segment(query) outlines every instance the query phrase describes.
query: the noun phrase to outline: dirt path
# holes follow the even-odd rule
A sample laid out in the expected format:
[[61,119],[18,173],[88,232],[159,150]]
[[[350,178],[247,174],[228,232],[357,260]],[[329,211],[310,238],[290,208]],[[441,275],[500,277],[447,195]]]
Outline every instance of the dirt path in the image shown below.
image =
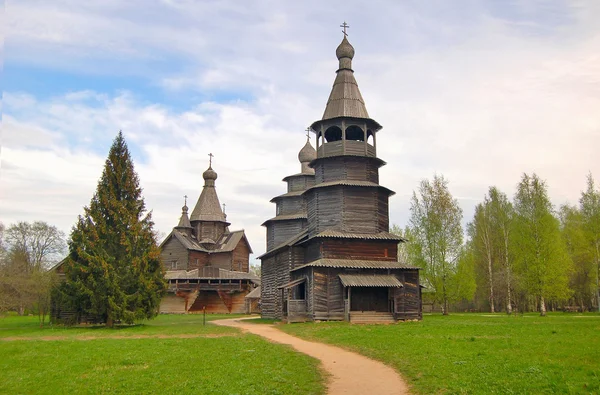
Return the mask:
[[244,323],[241,319],[214,320],[214,324],[233,327],[264,337],[274,342],[290,345],[298,351],[320,360],[325,371],[330,375],[327,385],[329,394],[409,394],[408,386],[394,370],[380,362],[372,360],[363,356],[337,347],[319,343],[306,341],[287,334],[270,325]]

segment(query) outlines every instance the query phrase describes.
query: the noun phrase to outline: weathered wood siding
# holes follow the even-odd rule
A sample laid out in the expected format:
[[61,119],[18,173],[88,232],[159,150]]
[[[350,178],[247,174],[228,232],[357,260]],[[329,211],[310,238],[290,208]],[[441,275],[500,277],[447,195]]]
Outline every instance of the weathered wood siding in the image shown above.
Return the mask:
[[226,225],[224,222],[212,221],[194,221],[190,224],[196,229],[196,237],[198,241],[205,239],[210,239],[216,242],[220,239],[223,234],[225,230]]
[[306,227],[307,223],[306,219],[295,219],[291,220],[275,221],[269,223],[267,226],[267,252],[298,234]]
[[249,246],[247,243],[245,238],[242,238],[238,244],[235,248],[232,255],[232,270],[237,271],[245,272],[249,272]]
[[344,152],[343,141],[339,140],[326,143],[320,146],[317,152],[319,158],[346,154],[347,155],[357,155],[375,157],[376,155],[375,148],[371,145],[367,143],[365,149],[365,142],[361,141],[345,140],[345,150]]
[[306,247],[306,262],[310,262],[320,258],[347,259],[381,260],[382,261],[397,261],[397,242],[393,241],[370,240],[352,239],[324,239],[313,239]]
[[159,309],[160,313],[177,314],[186,314],[186,298],[178,296],[173,293],[167,293],[161,300]]
[[291,197],[282,198],[278,199],[276,203],[277,206],[276,211],[277,215],[284,215],[304,213],[306,210],[306,204],[302,196],[289,196]]
[[312,292],[312,309],[308,312],[314,320],[344,320],[344,289],[338,276],[342,269],[326,268],[313,268],[313,278],[312,289],[308,292]]
[[404,285],[404,287],[395,290],[394,298],[395,302],[395,318],[400,320],[415,319],[422,319],[421,291],[419,281],[419,275],[418,270],[406,270],[397,274],[397,276]]
[[332,187],[313,189],[307,193],[307,211],[309,235],[312,236],[327,229],[332,229],[355,233],[377,233],[389,230],[389,220],[387,208],[387,195],[385,191],[375,187],[333,186]]
[[262,260],[261,271],[261,314],[263,318],[282,319],[282,292],[278,287],[290,281],[291,258],[291,248],[287,248],[268,258]]
[[[188,270],[188,251],[175,237],[171,237],[163,246],[161,253],[161,257],[165,270]],[[176,261],[176,269],[171,265]]]
[[287,176],[288,192],[292,192],[301,191],[306,189],[314,185],[314,181],[315,177],[312,175],[301,175],[288,177]]
[[201,269],[209,264],[209,256],[207,253],[198,251],[189,251],[189,257],[188,270]]
[[315,165],[315,183],[329,182],[333,181],[344,180],[367,181],[377,183],[379,182],[378,171],[379,163],[378,159],[361,157],[333,157],[317,161]]
[[232,252],[226,252],[224,253],[217,253],[209,254],[209,262],[210,266],[219,268],[227,270],[232,270]]
[[309,236],[315,235],[326,229],[333,229],[342,230],[342,217],[343,195],[343,190],[341,186],[335,186],[330,188],[324,188],[314,189],[307,192],[307,206],[308,226]]
[[188,313],[202,313],[205,306],[206,308],[206,313],[215,313],[226,314],[230,313],[239,314],[244,314],[246,310],[245,297],[251,290],[245,290],[241,292],[223,291],[200,291],[194,302],[188,310]]

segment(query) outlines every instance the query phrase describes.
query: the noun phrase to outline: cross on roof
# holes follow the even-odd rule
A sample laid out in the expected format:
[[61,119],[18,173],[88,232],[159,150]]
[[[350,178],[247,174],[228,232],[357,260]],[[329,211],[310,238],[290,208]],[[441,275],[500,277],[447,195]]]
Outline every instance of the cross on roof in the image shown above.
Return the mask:
[[306,131],[307,142],[308,141],[310,140],[310,134],[311,128],[309,127],[307,127],[305,131]]
[[209,158],[209,167],[213,166],[212,165],[212,158],[215,156],[211,153],[208,154]]
[[225,214],[226,205],[224,202],[222,205],[223,209],[223,213]]
[[343,32],[344,36],[347,36],[348,35],[346,30],[350,27],[345,21],[344,22],[340,27],[343,27]]
[[184,203],[185,207],[187,204],[187,200],[188,196],[186,195],[184,195]]

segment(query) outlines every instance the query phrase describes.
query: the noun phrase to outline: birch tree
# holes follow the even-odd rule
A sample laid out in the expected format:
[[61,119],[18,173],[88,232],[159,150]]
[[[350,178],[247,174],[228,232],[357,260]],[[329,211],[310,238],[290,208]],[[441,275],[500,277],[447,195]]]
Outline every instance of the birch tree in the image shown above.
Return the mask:
[[586,191],[582,192],[580,200],[580,206],[586,238],[593,254],[593,258],[596,268],[596,302],[599,313],[600,311],[600,190],[596,189],[592,175],[588,173],[587,180],[587,186]]
[[424,276],[434,288],[436,300],[442,303],[444,316],[448,314],[449,302],[452,296],[449,288],[456,274],[457,262],[461,253],[463,234],[461,223],[462,217],[462,211],[457,200],[453,198],[448,188],[448,181],[442,176],[434,175],[433,181],[421,180],[418,192],[413,192],[409,230],[415,247],[412,251],[419,251],[414,263],[424,268]]
[[547,299],[563,300],[568,299],[571,293],[568,284],[568,275],[571,267],[571,263],[562,240],[560,233],[558,220],[553,216],[553,208],[548,196],[546,184],[535,173],[531,176],[524,174],[518,185],[514,203],[515,215],[512,237],[515,258],[521,285],[527,293],[539,303],[539,311],[542,316],[546,316],[546,303]]

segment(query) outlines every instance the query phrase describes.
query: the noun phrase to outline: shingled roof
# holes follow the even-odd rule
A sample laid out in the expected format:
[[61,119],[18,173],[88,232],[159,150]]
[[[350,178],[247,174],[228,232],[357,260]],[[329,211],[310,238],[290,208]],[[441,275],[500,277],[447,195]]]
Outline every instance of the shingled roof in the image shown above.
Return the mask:
[[217,174],[210,165],[209,168],[202,174],[205,181],[205,184],[194,209],[191,214],[190,221],[209,221],[226,222],[226,217],[222,210],[215,188],[215,181],[217,178]]
[[355,79],[351,64],[352,59],[354,55],[354,49],[348,41],[345,35],[336,52],[339,62],[339,68],[322,118],[323,120],[341,117],[369,118],[365,103]]

